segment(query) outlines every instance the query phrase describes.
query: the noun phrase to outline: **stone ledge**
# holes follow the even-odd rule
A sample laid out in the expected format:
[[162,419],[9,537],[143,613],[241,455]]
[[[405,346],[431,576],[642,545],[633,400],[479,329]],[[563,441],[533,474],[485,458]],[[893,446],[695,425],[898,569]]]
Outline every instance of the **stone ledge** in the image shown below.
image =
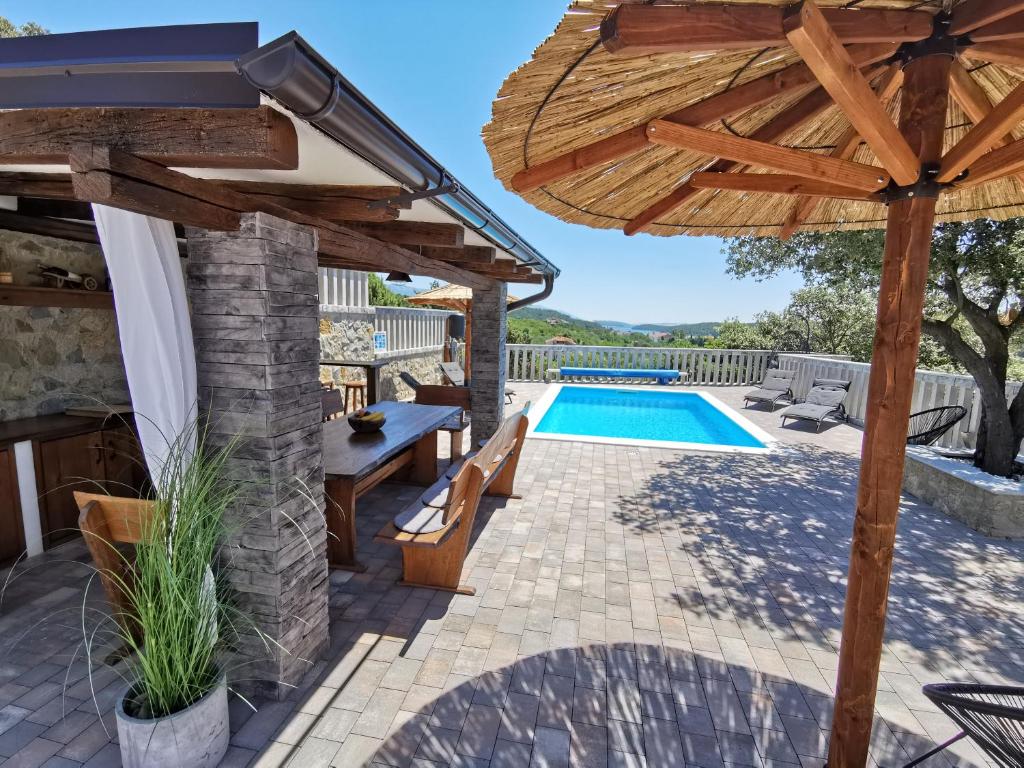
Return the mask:
[[1013,480],[987,474],[966,462],[944,457],[924,447],[910,445],[907,450],[903,484],[904,490],[986,536],[1014,539],[1024,539],[1024,485]]

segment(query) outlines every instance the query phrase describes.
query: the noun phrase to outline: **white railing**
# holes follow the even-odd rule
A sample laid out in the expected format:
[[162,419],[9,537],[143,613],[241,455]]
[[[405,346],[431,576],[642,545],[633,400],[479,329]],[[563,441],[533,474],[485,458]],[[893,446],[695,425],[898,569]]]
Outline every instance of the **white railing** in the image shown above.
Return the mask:
[[529,381],[546,381],[548,369],[563,367],[584,367],[625,369],[652,368],[678,370],[688,375],[688,383],[703,385],[741,385],[760,382],[771,352],[763,350],[731,350],[692,348],[664,348],[542,345],[521,345],[509,344],[507,348],[508,380]]
[[[972,377],[936,371],[918,370],[912,399],[912,412],[948,405],[959,405],[968,409],[967,416],[941,438],[936,445],[948,448],[973,448],[980,424],[981,410],[980,394]],[[866,415],[869,364],[809,357],[802,355],[779,354],[780,367],[797,371],[793,388],[798,399],[805,396],[815,378],[843,379],[851,381],[850,394],[844,404],[853,422],[862,423]],[[1008,399],[1014,397],[1021,387],[1021,382],[1008,382],[1006,389]]]
[[324,306],[337,307],[369,307],[368,279],[367,273],[358,271],[330,268],[320,268],[318,272],[319,276],[319,303]]
[[375,307],[375,330],[387,334],[387,352],[393,352],[437,348],[443,346],[447,337],[447,319],[454,312],[443,310],[397,307]]

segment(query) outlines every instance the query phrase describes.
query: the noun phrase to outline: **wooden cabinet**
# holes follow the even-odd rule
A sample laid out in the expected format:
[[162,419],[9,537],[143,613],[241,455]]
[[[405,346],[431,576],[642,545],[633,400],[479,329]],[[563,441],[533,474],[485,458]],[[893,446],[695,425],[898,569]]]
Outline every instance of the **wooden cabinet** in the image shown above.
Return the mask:
[[18,557],[25,550],[25,544],[14,454],[14,450],[3,448],[0,452],[0,566],[7,565]]
[[78,533],[78,509],[73,497],[73,491],[106,492],[120,496],[137,496],[145,481],[145,472],[133,430],[124,425],[111,428],[48,440],[37,443],[37,479],[40,498],[40,512],[44,545],[48,548]]

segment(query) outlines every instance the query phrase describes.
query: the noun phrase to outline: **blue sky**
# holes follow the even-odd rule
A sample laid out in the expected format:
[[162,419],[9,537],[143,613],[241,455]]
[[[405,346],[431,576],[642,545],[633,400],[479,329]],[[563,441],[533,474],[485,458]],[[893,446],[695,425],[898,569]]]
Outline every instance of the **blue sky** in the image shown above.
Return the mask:
[[[218,0],[128,3],[123,0],[49,0],[43,3],[10,5],[3,12],[16,23],[34,20],[53,32],[148,25],[258,20],[261,43],[295,29],[401,126],[563,271],[553,296],[544,304],[589,319],[613,319],[631,322],[699,322],[737,316],[746,320],[762,309],[781,309],[801,280],[790,274],[769,282],[740,281],[727,276],[718,238],[635,236],[567,224],[529,206],[496,182],[479,131],[489,118],[491,102],[506,74],[528,59],[534,48],[553,30],[568,0],[517,0],[513,3],[472,0],[388,0],[384,3],[354,0],[274,2]],[[522,285],[520,295],[532,289]]]

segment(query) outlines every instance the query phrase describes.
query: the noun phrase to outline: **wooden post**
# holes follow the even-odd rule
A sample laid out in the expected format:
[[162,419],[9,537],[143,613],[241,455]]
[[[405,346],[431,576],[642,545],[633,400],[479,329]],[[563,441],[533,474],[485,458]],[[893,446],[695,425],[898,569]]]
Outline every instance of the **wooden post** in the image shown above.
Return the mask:
[[[884,257],[868,393],[868,400],[856,512],[851,551],[835,706],[828,761],[829,768],[863,768],[867,762],[881,654],[904,463],[906,438],[913,390],[936,201],[934,197],[914,196],[889,205]],[[913,60],[906,66],[901,108],[900,130],[922,162],[933,163],[940,159],[947,106],[950,58],[938,54]]]

